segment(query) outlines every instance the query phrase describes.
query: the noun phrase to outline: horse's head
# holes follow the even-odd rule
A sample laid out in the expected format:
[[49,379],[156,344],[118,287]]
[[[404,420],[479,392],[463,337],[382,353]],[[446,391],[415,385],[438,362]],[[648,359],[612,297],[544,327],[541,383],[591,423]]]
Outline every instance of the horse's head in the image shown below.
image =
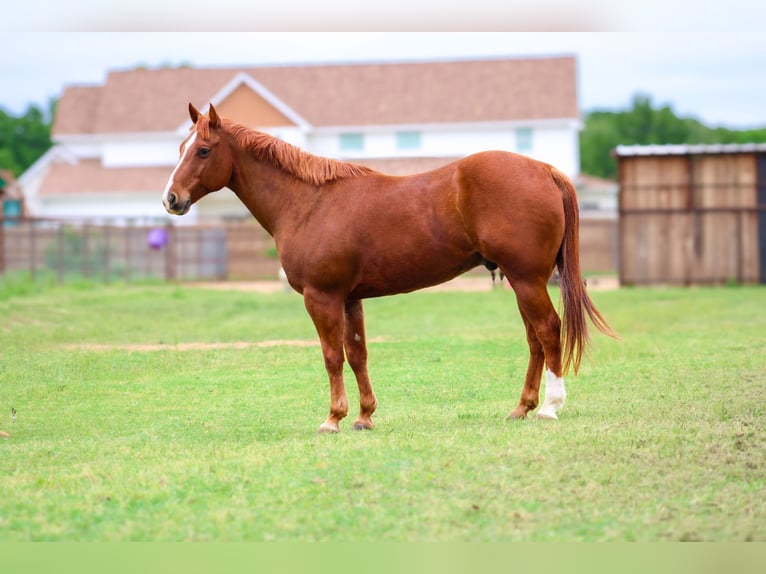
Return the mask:
[[202,115],[190,102],[189,111],[193,125],[188,136],[180,146],[180,160],[171,174],[161,200],[168,213],[179,215],[187,213],[191,205],[210,192],[216,191],[227,185],[233,173],[233,160],[230,149],[222,138],[221,119],[211,104],[208,115]]

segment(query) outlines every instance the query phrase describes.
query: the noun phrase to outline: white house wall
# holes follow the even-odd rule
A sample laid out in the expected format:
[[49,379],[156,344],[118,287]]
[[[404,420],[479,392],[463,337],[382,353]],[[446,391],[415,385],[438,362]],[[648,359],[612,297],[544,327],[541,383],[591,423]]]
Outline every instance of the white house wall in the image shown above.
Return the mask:
[[183,139],[182,135],[158,141],[136,141],[132,142],[108,141],[104,143],[103,148],[102,162],[105,167],[142,167],[173,166],[179,159],[179,147]]
[[313,153],[313,150],[309,149],[307,141],[307,135],[305,130],[298,127],[294,128],[286,127],[277,127],[273,128],[257,128],[261,131],[268,133],[284,141]]
[[[307,139],[307,150],[319,155],[358,161],[369,159],[409,157],[460,157],[481,151],[497,149],[521,153],[552,164],[571,176],[579,174],[578,131],[570,126],[544,126],[532,128],[532,150],[520,150],[517,145],[516,129],[491,127],[468,130],[464,128],[416,130],[404,126],[396,130],[355,130],[351,128],[344,130],[320,131],[309,135]],[[397,133],[401,131],[419,131],[421,135],[421,144],[418,148],[404,149],[397,148]],[[340,149],[340,133],[363,133],[364,147],[360,150],[350,150]]]
[[[456,126],[451,128],[430,127],[426,129],[407,126],[395,128],[366,128],[356,127],[325,129],[308,132],[300,128],[264,128],[263,130],[316,155],[353,160],[407,157],[455,157],[492,149],[498,149],[522,153],[552,164],[574,177],[579,171],[579,153],[578,130],[573,125],[540,125],[532,127],[532,149],[523,151],[517,147],[516,127],[501,126],[469,127]],[[62,142],[77,158],[101,157],[104,167],[131,167],[174,166],[178,159],[179,146],[183,139],[183,132],[144,139],[106,138],[97,143],[83,139]],[[402,149],[397,146],[397,132],[415,131],[421,133],[421,146],[413,149]],[[365,147],[361,150],[345,150],[340,147],[340,133],[363,133]]]
[[[104,167],[140,167],[173,166],[177,163],[179,156],[179,147],[185,136],[184,132],[150,140],[137,140],[127,141],[123,139],[106,140],[101,144],[99,152],[94,157],[101,156]],[[305,149],[306,139],[304,132],[298,128],[266,128],[262,130],[283,140]],[[92,150],[94,146],[89,146],[88,151]],[[85,151],[84,145],[80,150]]]
[[579,141],[578,130],[543,127],[533,129],[533,149],[525,154],[552,165],[571,177],[577,176],[580,170],[579,151]]

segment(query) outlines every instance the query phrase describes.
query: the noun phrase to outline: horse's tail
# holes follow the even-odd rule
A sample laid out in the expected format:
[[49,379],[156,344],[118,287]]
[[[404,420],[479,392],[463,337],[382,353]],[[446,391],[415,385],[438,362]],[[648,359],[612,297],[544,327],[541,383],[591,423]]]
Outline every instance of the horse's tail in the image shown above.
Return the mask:
[[551,168],[551,174],[562,195],[565,218],[564,236],[556,258],[556,262],[560,277],[560,284],[564,310],[562,330],[563,348],[562,366],[565,374],[571,365],[577,374],[583,353],[589,342],[588,327],[585,314],[587,314],[593,324],[604,334],[617,338],[616,334],[596,308],[587,293],[585,283],[581,275],[579,259],[579,210],[574,186],[569,178],[555,168]]

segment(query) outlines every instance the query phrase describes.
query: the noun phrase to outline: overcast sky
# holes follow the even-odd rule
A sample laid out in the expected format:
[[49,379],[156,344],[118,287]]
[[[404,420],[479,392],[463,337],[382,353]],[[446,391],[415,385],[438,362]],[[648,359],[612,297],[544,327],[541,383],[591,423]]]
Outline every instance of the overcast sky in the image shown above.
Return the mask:
[[678,115],[695,117],[708,124],[735,127],[766,127],[766,36],[754,26],[746,26],[737,32],[649,31],[597,33],[387,33],[352,32],[288,33],[267,32],[247,33],[175,33],[9,32],[5,29],[0,52],[0,107],[17,115],[30,103],[46,105],[49,99],[59,97],[66,85],[103,83],[109,70],[143,66],[153,67],[163,65],[226,66],[326,62],[391,61],[574,54],[578,62],[580,107],[584,112],[595,108],[620,109],[628,107],[634,93],[649,93],[655,105],[670,104]]

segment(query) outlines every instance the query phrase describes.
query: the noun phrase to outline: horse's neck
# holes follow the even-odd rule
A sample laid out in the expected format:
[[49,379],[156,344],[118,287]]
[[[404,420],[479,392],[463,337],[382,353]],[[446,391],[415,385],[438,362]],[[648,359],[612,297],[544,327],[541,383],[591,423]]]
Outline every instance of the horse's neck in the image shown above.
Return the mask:
[[293,176],[263,160],[257,160],[243,151],[239,156],[233,179],[230,187],[264,229],[273,236],[285,222],[298,216],[300,211],[307,208],[311,202],[308,196],[315,192],[316,188],[308,184],[300,182]]

